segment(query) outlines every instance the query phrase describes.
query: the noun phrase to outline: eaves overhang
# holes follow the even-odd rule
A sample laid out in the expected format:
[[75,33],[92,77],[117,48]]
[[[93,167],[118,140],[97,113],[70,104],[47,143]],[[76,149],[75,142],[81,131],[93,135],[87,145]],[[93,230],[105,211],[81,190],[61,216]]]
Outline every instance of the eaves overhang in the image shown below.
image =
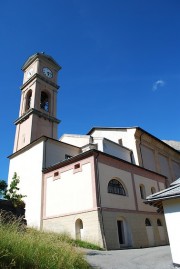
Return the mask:
[[165,189],[161,191],[148,196],[147,196],[145,201],[143,202],[146,204],[148,204],[152,206],[157,207],[159,211],[163,211],[163,201],[172,199],[176,199],[180,198],[180,185],[179,181],[180,179],[178,179],[170,185],[170,187]]
[[45,174],[49,172],[53,171],[60,168],[72,163],[79,161],[83,159],[94,155],[98,155],[100,152],[97,150],[93,150],[95,149],[91,150],[81,153],[70,158],[62,161],[53,165],[43,169],[42,172]]
[[55,123],[59,124],[61,121],[58,119],[49,115],[50,114],[46,114],[46,113],[33,108],[31,108],[20,117],[16,120],[15,121],[14,123],[15,125],[20,124],[23,122],[33,114],[38,115],[36,116],[41,117]]
[[135,129],[139,127],[134,126],[136,127],[95,127],[91,128],[89,132],[88,131],[87,135],[91,135],[95,130],[122,130],[131,129]]
[[45,173],[50,172],[54,170],[62,167],[74,162],[79,161],[90,156],[94,156],[93,155],[97,157],[102,156],[106,156],[111,159],[116,160],[122,163],[126,163],[126,164],[135,168],[141,171],[146,171],[149,173],[162,177],[164,181],[168,178],[167,177],[163,175],[153,171],[147,169],[129,162],[125,160],[121,159],[117,157],[100,151],[96,149],[91,149],[89,150],[84,152],[70,158],[66,160],[64,160],[49,167],[43,169],[43,173]]
[[157,212],[160,213],[164,213],[163,205],[163,201],[171,200],[172,199],[176,199],[180,198],[180,195],[170,195],[163,198],[151,199],[147,199],[143,202],[146,204],[150,204],[149,205],[157,208]]

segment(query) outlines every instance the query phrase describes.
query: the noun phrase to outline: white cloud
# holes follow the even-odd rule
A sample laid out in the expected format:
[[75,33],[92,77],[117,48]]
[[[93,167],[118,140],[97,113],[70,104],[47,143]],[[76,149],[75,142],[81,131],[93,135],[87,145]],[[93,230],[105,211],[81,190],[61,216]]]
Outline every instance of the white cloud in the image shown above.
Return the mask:
[[157,80],[157,81],[153,83],[153,85],[152,90],[155,91],[159,89],[159,88],[164,86],[165,84],[166,83],[162,80]]

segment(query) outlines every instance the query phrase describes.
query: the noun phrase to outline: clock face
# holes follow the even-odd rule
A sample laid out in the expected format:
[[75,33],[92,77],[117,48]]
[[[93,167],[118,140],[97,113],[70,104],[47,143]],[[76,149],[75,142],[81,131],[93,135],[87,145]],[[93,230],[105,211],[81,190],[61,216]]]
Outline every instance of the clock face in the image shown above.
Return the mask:
[[32,68],[28,70],[27,73],[27,78],[30,78],[33,74],[33,68]]
[[48,78],[52,78],[53,77],[53,73],[52,72],[48,67],[44,67],[43,70],[44,75],[48,77]]

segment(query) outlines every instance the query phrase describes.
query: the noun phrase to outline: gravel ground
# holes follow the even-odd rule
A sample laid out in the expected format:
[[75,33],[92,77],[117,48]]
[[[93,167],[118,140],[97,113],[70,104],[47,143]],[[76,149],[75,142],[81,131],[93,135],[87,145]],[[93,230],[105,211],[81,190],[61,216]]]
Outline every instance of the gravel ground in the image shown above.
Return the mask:
[[101,269],[174,269],[172,262],[171,254],[169,246],[163,246],[159,247],[140,249],[117,250],[111,251],[103,251],[85,250],[85,256],[87,260],[92,266],[92,268]]

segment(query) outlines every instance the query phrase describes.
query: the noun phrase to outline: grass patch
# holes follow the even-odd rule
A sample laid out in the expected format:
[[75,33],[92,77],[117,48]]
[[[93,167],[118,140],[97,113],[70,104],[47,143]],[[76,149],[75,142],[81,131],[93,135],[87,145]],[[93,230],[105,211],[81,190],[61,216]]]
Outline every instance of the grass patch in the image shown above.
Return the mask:
[[[72,240],[68,235],[64,234],[58,234],[52,233],[40,232],[34,229],[30,229],[24,230],[20,229],[19,223],[16,220],[7,224],[0,223],[0,268],[7,269],[15,268],[22,269],[45,269],[43,268],[52,269],[89,269],[91,268],[88,264],[83,258],[83,254],[78,251],[74,246],[81,246],[79,240]],[[87,247],[86,243],[84,247]]]
[[99,250],[104,250],[102,248],[92,243],[84,241],[78,240],[72,240],[76,246],[88,249]]

